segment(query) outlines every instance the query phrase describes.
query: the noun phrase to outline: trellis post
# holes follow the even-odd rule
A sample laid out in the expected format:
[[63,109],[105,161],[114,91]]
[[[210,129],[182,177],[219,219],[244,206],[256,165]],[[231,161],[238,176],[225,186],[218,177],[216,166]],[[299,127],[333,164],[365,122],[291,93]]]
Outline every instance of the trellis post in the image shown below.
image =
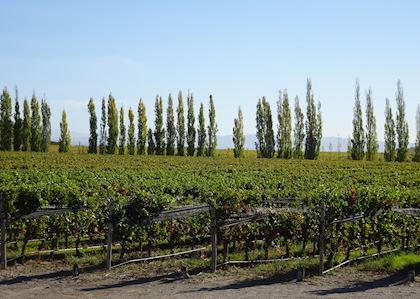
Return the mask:
[[112,245],[113,225],[112,216],[113,204],[113,200],[111,199],[110,198],[108,207],[109,211],[108,229],[107,238],[107,252],[106,263],[106,267],[108,270],[111,269],[112,261]]
[[323,201],[320,207],[320,217],[319,236],[319,275],[323,275],[324,269],[324,257],[325,237],[325,204]]
[[217,267],[217,225],[216,212],[214,207],[211,207],[210,211],[211,215],[211,244],[212,250],[211,261],[210,266],[211,272],[215,272]]
[[7,267],[7,243],[6,218],[6,207],[5,200],[3,197],[2,193],[0,193],[0,227],[1,225],[0,240],[1,244],[0,245],[1,265],[1,269],[6,269]]

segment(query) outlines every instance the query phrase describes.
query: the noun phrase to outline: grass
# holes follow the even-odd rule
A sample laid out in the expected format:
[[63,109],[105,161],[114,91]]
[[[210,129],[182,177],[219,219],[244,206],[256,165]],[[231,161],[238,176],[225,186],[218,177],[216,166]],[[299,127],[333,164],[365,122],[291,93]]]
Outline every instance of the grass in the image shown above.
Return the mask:
[[371,259],[364,262],[356,267],[360,270],[368,271],[385,272],[395,272],[410,268],[420,268],[420,255],[413,253],[401,253],[399,254],[395,254],[381,257],[377,259]]

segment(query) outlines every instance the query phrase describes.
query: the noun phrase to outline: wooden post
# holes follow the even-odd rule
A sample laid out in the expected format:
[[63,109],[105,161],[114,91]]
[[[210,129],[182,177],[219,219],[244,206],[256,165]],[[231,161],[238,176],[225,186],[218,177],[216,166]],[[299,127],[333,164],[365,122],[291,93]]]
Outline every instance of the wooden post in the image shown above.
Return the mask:
[[6,206],[5,201],[2,195],[2,193],[0,193],[0,226],[1,224],[0,240],[1,244],[0,245],[1,265],[1,269],[6,269],[7,267],[7,241],[6,220]]
[[211,244],[212,250],[211,261],[210,266],[211,272],[215,272],[217,267],[217,224],[216,213],[215,208],[212,207],[210,210],[211,214]]
[[324,201],[321,205],[320,210],[320,217],[319,236],[319,275],[323,275],[324,267],[324,251],[325,241],[324,237],[325,231],[325,204]]
[[107,244],[107,252],[106,263],[106,267],[108,270],[111,269],[112,261],[112,244],[113,226],[112,217],[113,201],[114,200],[110,199],[109,206],[109,218],[108,225]]

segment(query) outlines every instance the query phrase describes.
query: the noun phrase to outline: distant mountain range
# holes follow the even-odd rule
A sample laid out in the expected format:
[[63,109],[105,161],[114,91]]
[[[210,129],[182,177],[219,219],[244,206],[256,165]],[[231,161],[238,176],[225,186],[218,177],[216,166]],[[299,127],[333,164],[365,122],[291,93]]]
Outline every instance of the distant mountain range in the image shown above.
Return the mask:
[[[347,147],[349,139],[348,138],[332,137],[323,137],[321,144],[321,151],[326,152],[332,151],[333,152],[343,152],[347,151]],[[232,135],[219,135],[217,138],[217,149],[224,149],[233,148],[233,140]],[[74,132],[70,132],[72,143],[74,145],[88,145],[89,134],[84,133]],[[255,144],[257,139],[255,134],[249,134],[245,136],[245,148],[251,150],[255,149]],[[51,139],[55,141],[59,139],[59,131],[53,130]],[[384,148],[384,142],[379,140],[379,152],[383,152]],[[409,144],[409,147],[414,147],[414,144]]]

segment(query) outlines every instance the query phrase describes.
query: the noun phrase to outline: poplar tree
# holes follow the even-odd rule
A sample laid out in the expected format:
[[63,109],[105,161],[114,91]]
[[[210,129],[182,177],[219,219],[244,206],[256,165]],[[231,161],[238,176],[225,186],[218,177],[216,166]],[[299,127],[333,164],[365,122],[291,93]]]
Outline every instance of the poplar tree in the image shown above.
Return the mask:
[[44,152],[48,152],[49,147],[51,143],[51,122],[50,124],[51,111],[49,106],[44,97],[41,101],[41,105],[42,125],[42,132],[41,151]]
[[147,153],[149,155],[154,155],[156,150],[155,147],[154,139],[152,129],[149,128],[147,132],[147,144],[148,142]]
[[397,156],[396,160],[400,162],[406,161],[407,159],[408,147],[409,139],[408,124],[405,119],[405,102],[403,93],[403,89],[399,80],[398,79],[397,86],[396,100],[397,104],[396,127],[397,139],[398,141]]
[[22,128],[22,124],[23,126],[22,119],[20,113],[20,109],[18,95],[18,90],[16,86],[15,89],[15,103],[14,120],[14,124],[13,131],[14,129],[13,136],[13,145],[14,151],[20,151],[22,146],[23,138],[22,133],[23,135]]
[[135,141],[135,132],[134,115],[133,111],[130,106],[128,114],[129,119],[128,136],[128,151],[129,155],[134,155],[135,153],[135,146],[136,148]]
[[163,104],[162,97],[156,96],[155,105],[155,129],[154,136],[155,140],[156,154],[159,155],[164,155],[165,151],[165,130],[163,127]]
[[183,92],[179,91],[178,96],[177,118],[177,155],[180,156],[184,156],[185,152],[184,147],[185,149],[185,125],[184,110],[184,106],[182,93]]
[[60,125],[60,131],[59,148],[59,152],[62,153],[69,152],[70,148],[71,140],[69,131],[68,127],[67,118],[65,110],[63,110],[62,115],[62,119]]
[[107,143],[107,138],[108,140],[107,133],[107,114],[106,107],[105,98],[102,98],[101,113],[100,135],[99,148],[99,153],[101,154],[105,154],[107,149],[106,147]]
[[187,115],[187,146],[188,144],[187,152],[188,156],[194,156],[195,151],[196,133],[195,126],[194,105],[193,95],[192,94],[188,94],[187,99],[188,110]]
[[264,115],[264,111],[261,99],[259,99],[257,104],[256,111],[256,127],[257,131],[256,133],[257,141],[255,144],[258,158],[262,158],[264,157],[265,147],[265,142],[264,135],[266,130],[265,126]]
[[90,131],[89,144],[88,153],[92,154],[96,154],[97,152],[97,141],[98,137],[97,132],[97,119],[94,101],[91,97],[88,104],[88,109],[90,116],[90,121],[89,123],[90,127]]
[[11,151],[13,146],[13,132],[12,109],[12,100],[8,91],[7,88],[4,88],[1,96],[0,103],[0,147],[2,150]]
[[211,156],[212,158],[215,154],[215,152],[217,145],[217,132],[218,130],[215,117],[216,117],[215,112],[215,108],[213,99],[212,95],[210,95],[209,106],[209,116],[208,137],[208,147],[206,153],[207,156]]
[[271,108],[268,102],[265,98],[266,97],[262,97],[262,102],[264,110],[264,120],[266,124],[266,130],[264,138],[265,138],[265,143],[266,147],[265,152],[265,156],[266,158],[270,158],[274,157],[275,149],[275,139],[273,127],[272,115]]
[[32,112],[31,121],[31,150],[37,152],[41,151],[41,141],[42,137],[41,128],[41,118],[39,110],[39,103],[34,93],[31,100],[31,108]]
[[241,108],[239,106],[238,113],[238,117],[234,119],[233,135],[234,151],[234,156],[235,158],[239,158],[243,157],[244,147],[245,141],[243,119]]
[[283,99],[281,99],[281,92],[279,99],[277,103],[278,107],[278,121],[279,123],[277,140],[278,146],[278,158],[290,159],[292,156],[292,141],[291,136],[292,130],[291,117],[291,113],[289,103],[287,90],[284,90],[283,95]]
[[119,150],[118,148],[119,155],[123,155],[125,154],[126,136],[126,130],[124,122],[124,109],[121,105],[120,111],[120,115],[119,120],[120,118],[120,125],[119,144]]
[[138,128],[137,149],[137,154],[142,155],[146,154],[147,133],[147,123],[146,108],[144,103],[142,99],[140,99],[138,106]]
[[25,97],[24,102],[24,112],[23,110],[24,115],[22,129],[22,138],[23,136],[22,145],[22,150],[25,151],[30,151],[31,149],[31,113],[29,103],[27,99]]
[[170,156],[174,156],[175,152],[176,132],[173,107],[173,102],[171,94],[170,93],[168,99],[167,114],[166,123],[167,131],[166,150],[166,154]]
[[304,131],[304,115],[301,109],[299,103],[299,99],[297,95],[295,98],[295,118],[294,139],[294,157],[298,159],[302,159],[303,157],[303,151],[302,149],[305,136]]
[[374,108],[372,100],[372,92],[370,88],[366,94],[366,123],[367,121],[366,128],[366,148],[367,146],[366,154],[366,158],[369,162],[377,159],[378,151],[378,145],[376,129],[376,119],[374,115]]
[[118,125],[118,111],[116,105],[116,103],[114,98],[110,93],[108,101],[108,131],[107,152],[109,154],[115,154],[117,150],[118,132],[119,134]]
[[[322,136],[322,122],[320,109],[317,110],[313,93],[312,88],[311,80],[307,78],[307,91],[306,95],[307,107],[307,117],[305,126],[306,132],[305,147],[304,158],[313,160],[318,158]],[[320,103],[318,103],[318,108],[320,108]]]
[[199,127],[197,131],[198,137],[197,157],[198,156],[203,156],[205,155],[206,141],[206,129],[205,124],[204,107],[202,102],[200,105],[198,120],[199,118]]
[[355,92],[355,99],[353,121],[353,137],[351,141],[352,143],[351,156],[353,160],[363,160],[364,156],[365,142],[365,136],[363,126],[362,110],[360,100],[360,86],[358,81],[356,81]]
[[420,103],[417,108],[416,115],[416,141],[414,150],[414,154],[413,161],[418,162],[420,162]]
[[384,156],[385,161],[394,161],[396,158],[396,142],[395,123],[393,119],[393,115],[391,106],[388,98],[386,98],[385,118],[384,133],[385,133],[384,140],[385,141]]

